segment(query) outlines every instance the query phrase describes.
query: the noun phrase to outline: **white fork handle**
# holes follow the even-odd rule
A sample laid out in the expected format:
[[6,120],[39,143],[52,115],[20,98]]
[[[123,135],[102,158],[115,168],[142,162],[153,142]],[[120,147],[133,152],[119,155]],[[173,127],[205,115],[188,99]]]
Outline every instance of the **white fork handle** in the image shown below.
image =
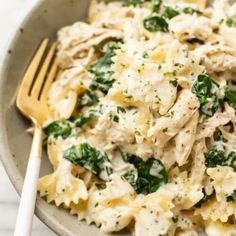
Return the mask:
[[32,224],[34,212],[37,193],[37,185],[39,174],[41,164],[42,146],[42,128],[38,126],[35,128],[31,150],[28,163],[23,187],[21,197],[15,229],[14,236],[30,236],[31,234]]

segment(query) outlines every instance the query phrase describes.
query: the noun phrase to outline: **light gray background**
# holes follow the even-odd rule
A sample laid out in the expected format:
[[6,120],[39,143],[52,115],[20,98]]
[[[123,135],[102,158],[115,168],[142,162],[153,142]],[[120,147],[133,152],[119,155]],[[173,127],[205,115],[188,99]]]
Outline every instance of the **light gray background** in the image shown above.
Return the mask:
[[[11,37],[18,25],[22,19],[37,1],[38,0],[0,0],[0,60],[2,60],[2,52],[7,49],[7,45]],[[0,236],[12,236],[14,231],[14,227],[18,208],[19,198],[17,194],[9,180],[0,161]],[[56,236],[53,232],[44,225],[35,217],[34,222],[32,236]]]

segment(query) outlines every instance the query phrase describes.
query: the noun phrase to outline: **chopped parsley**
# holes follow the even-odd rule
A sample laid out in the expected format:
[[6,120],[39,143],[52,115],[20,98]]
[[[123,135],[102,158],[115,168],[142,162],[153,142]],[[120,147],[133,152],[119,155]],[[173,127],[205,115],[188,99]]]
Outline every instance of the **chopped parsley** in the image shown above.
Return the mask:
[[119,121],[119,116],[115,115],[113,117],[113,121],[118,123]]
[[102,183],[96,183],[95,185],[99,191],[100,190],[106,189],[106,183],[104,182]]
[[171,84],[175,87],[177,87],[178,84],[177,79],[173,79],[175,80],[170,80],[169,83]]
[[168,128],[165,128],[161,131],[164,133],[166,133],[168,130]]
[[146,51],[144,51],[142,56],[144,57],[142,58],[148,58],[149,56],[148,52]]
[[117,112],[118,114],[122,113],[126,113],[126,109],[124,107],[118,106],[117,107]]
[[178,221],[178,216],[173,216],[172,219],[173,223],[175,223],[175,225]]
[[225,21],[225,23],[228,27],[232,27],[234,23],[232,18],[227,18]]

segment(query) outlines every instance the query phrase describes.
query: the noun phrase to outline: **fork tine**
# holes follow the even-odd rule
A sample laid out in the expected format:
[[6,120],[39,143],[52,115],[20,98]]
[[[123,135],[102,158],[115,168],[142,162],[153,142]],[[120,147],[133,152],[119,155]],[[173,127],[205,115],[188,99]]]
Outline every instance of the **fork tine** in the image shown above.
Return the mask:
[[54,60],[49,73],[48,75],[45,83],[41,94],[40,97],[41,98],[44,100],[47,100],[48,94],[48,92],[51,87],[51,85],[55,77],[56,71],[57,73],[58,63],[56,59]]
[[22,95],[28,95],[36,72],[38,68],[40,62],[42,58],[48,43],[48,39],[44,39],[38,49],[27,70],[23,78],[23,80],[20,87],[17,98],[17,103],[18,105],[20,101],[19,100]]
[[53,43],[48,53],[46,58],[38,75],[36,79],[31,92],[31,96],[37,98],[39,97],[40,93],[41,90],[45,79],[46,74],[50,65],[52,59],[54,55],[56,48],[56,43]]
[[64,71],[61,69],[60,69],[57,74],[56,77],[55,81],[56,80],[59,80],[60,79],[62,74]]

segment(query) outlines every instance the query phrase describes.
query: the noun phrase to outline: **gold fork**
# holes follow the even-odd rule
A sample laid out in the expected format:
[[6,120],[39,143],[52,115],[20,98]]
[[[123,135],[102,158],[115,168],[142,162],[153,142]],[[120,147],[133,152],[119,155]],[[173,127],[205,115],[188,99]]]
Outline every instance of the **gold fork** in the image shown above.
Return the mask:
[[16,101],[17,108],[21,111],[21,113],[32,121],[34,125],[34,133],[32,145],[27,167],[21,198],[15,229],[14,236],[26,236],[31,235],[32,221],[34,211],[37,192],[37,183],[40,169],[42,152],[42,124],[49,116],[49,109],[47,103],[47,95],[52,83],[56,76],[58,69],[57,61],[53,58],[56,50],[56,43],[52,43],[47,54],[46,51],[49,43],[49,39],[44,39],[40,45],[27,70],[25,74],[18,93]]

